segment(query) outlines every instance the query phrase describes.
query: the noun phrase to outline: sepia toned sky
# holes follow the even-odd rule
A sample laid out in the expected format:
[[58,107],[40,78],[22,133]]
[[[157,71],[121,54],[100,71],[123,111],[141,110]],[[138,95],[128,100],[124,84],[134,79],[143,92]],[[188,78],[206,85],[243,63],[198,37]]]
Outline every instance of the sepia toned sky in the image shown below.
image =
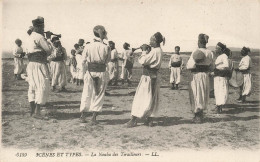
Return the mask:
[[217,42],[221,41],[230,47],[238,47],[247,46],[253,48],[260,48],[260,1],[254,0],[221,0],[217,1],[209,0],[176,0],[172,1],[168,0],[112,0],[108,1],[104,0],[91,1],[87,0],[2,0],[2,7],[3,11],[2,20],[2,33],[3,31],[2,47],[4,51],[10,51],[14,45],[14,40],[19,37],[24,43],[26,47],[27,32],[28,27],[32,25],[31,21],[38,16],[43,16],[45,19],[45,31],[49,30],[58,34],[62,34],[62,43],[69,53],[75,43],[82,37],[86,41],[92,41],[94,37],[92,28],[96,25],[104,25],[108,33],[108,39],[114,41],[119,52],[123,51],[122,44],[126,42],[130,43],[131,47],[137,47],[144,43],[148,43],[152,34],[159,31],[166,37],[166,44],[162,47],[164,51],[170,52],[174,50],[174,46],[179,45],[182,51],[191,51],[197,47],[197,38],[199,33],[205,33],[209,35],[209,42],[208,46],[215,46]]

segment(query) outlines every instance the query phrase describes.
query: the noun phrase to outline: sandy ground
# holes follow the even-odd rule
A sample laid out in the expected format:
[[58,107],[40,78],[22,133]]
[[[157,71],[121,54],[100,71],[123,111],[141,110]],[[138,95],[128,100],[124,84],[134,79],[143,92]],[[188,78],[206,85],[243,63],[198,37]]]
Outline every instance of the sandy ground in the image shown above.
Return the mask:
[[50,95],[50,104],[57,108],[55,116],[49,120],[37,120],[29,116],[29,105],[27,99],[27,93],[28,83],[24,81],[15,81],[13,74],[13,60],[3,60],[3,65],[2,74],[3,78],[2,97],[2,122],[6,122],[2,127],[2,143],[5,148],[33,149],[40,150],[69,149],[79,149],[87,151],[92,149],[105,150],[122,150],[129,151],[137,149],[149,150],[154,149],[162,151],[170,151],[180,149],[189,149],[196,150],[207,149],[211,150],[218,149],[225,149],[238,150],[240,149],[253,150],[259,149],[259,73],[258,69],[259,57],[254,57],[253,78],[254,89],[252,95],[248,98],[248,102],[244,104],[240,104],[235,101],[238,96],[238,89],[230,88],[230,98],[227,106],[223,110],[223,114],[217,115],[212,112],[214,108],[215,99],[210,99],[208,110],[206,111],[205,122],[201,124],[194,124],[191,120],[193,117],[189,103],[187,84],[187,71],[182,71],[182,81],[179,90],[170,90],[169,79],[168,58],[165,58],[160,72],[162,80],[161,84],[160,115],[156,120],[156,126],[151,128],[143,125],[142,120],[139,120],[138,126],[130,129],[125,127],[125,123],[130,119],[130,115],[133,98],[128,92],[133,92],[137,86],[141,75],[140,65],[136,64],[133,73],[133,85],[129,87],[126,85],[108,88],[112,96],[106,96],[103,111],[98,117],[100,124],[96,126],[91,126],[87,123],[82,125],[79,121],[80,114],[79,109],[82,90],[82,86],[76,86],[69,83],[67,86],[68,92],[56,93],[52,92]]

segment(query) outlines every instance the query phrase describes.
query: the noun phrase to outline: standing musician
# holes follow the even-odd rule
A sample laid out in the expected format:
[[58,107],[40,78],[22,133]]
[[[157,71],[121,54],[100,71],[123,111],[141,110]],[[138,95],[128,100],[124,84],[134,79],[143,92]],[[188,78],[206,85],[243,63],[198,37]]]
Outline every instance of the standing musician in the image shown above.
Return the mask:
[[205,34],[199,34],[198,41],[198,49],[192,52],[192,53],[187,63],[187,67],[191,72],[191,78],[189,90],[191,107],[193,112],[195,116],[193,121],[196,123],[201,123],[203,119],[203,111],[207,109],[208,102],[209,98],[209,73],[213,70],[214,66],[213,61],[213,52],[206,48],[206,45],[208,42],[209,37]]
[[48,68],[46,64],[47,62],[47,58],[52,52],[52,48],[51,44],[49,40],[51,36],[51,33],[47,33],[46,36],[47,39],[45,39],[44,34],[44,19],[45,18],[41,17],[36,18],[38,19],[32,20],[33,28],[34,26],[33,31],[29,37],[28,44],[28,57],[29,63],[27,67],[27,73],[29,82],[28,97],[29,103],[30,101],[31,115],[35,113],[34,117],[42,119],[42,117],[40,113],[41,111],[40,109],[42,105],[45,105],[48,99],[50,89],[49,74]]
[[55,90],[57,85],[59,86],[59,90],[56,92],[66,91],[65,87],[67,82],[66,75],[66,66],[65,62],[67,58],[67,54],[65,49],[66,48],[62,47],[60,40],[58,38],[54,37],[53,39],[52,37],[53,48],[54,48],[53,52],[51,56],[49,56],[51,61],[50,64],[50,68],[52,81],[51,86],[52,84],[52,91],[54,91]]
[[131,116],[131,120],[127,123],[127,127],[129,128],[134,127],[137,125],[137,118],[144,118],[146,119],[145,124],[151,127],[153,126],[153,118],[157,115],[159,108],[159,101],[160,81],[160,77],[158,73],[159,70],[161,66],[162,60],[163,52],[160,46],[160,42],[164,44],[165,40],[161,33],[157,31],[150,39],[150,45],[154,48],[148,53],[149,49],[149,45],[145,50],[142,47],[143,51],[142,54],[138,59],[139,63],[143,65],[143,73],[136,91],[132,106]]
[[118,53],[115,47],[115,43],[113,41],[109,41],[109,45],[111,49],[111,59],[109,63],[108,64],[108,68],[109,76],[110,80],[108,85],[111,85],[114,80],[114,84],[112,85],[118,85]]
[[242,103],[246,102],[246,97],[250,95],[252,90],[252,84],[250,68],[252,67],[252,61],[249,55],[250,53],[250,49],[246,47],[243,47],[241,51],[241,54],[243,57],[240,62],[239,65],[239,67],[235,70],[242,72],[243,76],[243,83],[241,87],[240,85],[240,97],[238,98],[238,102],[242,102]]
[[23,59],[25,55],[25,51],[24,53],[22,46],[21,48],[22,42],[20,39],[16,39],[15,41],[16,45],[13,51],[14,59],[14,71],[15,79],[20,80],[22,80],[21,75],[23,71],[24,66]]
[[98,123],[96,119],[98,113],[102,111],[102,107],[104,102],[105,92],[109,79],[109,75],[107,71],[106,72],[107,65],[110,60],[111,56],[111,51],[110,47],[103,43],[103,39],[107,39],[107,33],[104,27],[100,25],[94,27],[93,31],[96,38],[93,43],[88,44],[84,50],[83,55],[83,64],[88,64],[88,69],[85,74],[84,79],[84,84],[80,107],[81,117],[81,122],[86,122],[85,117],[86,119],[86,111],[92,112],[91,126]]

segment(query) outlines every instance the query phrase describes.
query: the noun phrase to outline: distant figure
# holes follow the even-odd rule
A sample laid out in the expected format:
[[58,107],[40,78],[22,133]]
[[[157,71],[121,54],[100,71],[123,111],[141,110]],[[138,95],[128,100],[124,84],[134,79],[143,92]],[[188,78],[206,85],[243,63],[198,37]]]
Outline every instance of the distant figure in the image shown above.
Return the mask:
[[122,67],[121,78],[122,84],[124,84],[126,80],[129,85],[131,84],[132,72],[134,61],[134,56],[133,52],[139,48],[130,48],[130,44],[126,43],[124,43],[123,46],[124,50],[121,55],[123,56],[121,56],[123,60]]
[[222,111],[222,109],[226,103],[228,99],[229,90],[228,87],[228,78],[230,75],[230,69],[228,57],[226,53],[225,53],[227,50],[226,45],[225,45],[220,42],[218,42],[218,44],[216,46],[216,51],[217,57],[215,62],[214,77],[214,94],[216,102],[216,107],[215,109],[216,113],[221,113]]
[[25,51],[24,53],[22,46],[21,48],[22,42],[20,39],[16,39],[15,41],[16,45],[13,51],[14,59],[14,71],[15,79],[18,80],[22,80],[21,75],[23,71],[24,66],[23,59],[25,55]]
[[88,44],[84,50],[82,59],[84,64],[88,64],[87,68],[88,67],[84,77],[84,85],[82,95],[80,108],[81,116],[80,118],[82,123],[86,122],[85,117],[86,119],[86,112],[92,112],[91,125],[95,125],[98,124],[96,117],[100,111],[101,113],[104,102],[105,93],[109,79],[109,75],[106,69],[108,62],[110,62],[111,55],[111,51],[109,46],[103,43],[103,39],[107,39],[107,33],[104,27],[100,25],[94,27],[93,31],[96,38],[93,43]]
[[198,41],[198,49],[192,52],[192,53],[187,63],[187,69],[191,70],[192,76],[189,89],[190,99],[191,106],[195,116],[193,120],[196,123],[201,123],[203,119],[203,111],[207,109],[208,102],[209,98],[209,72],[213,71],[214,64],[213,63],[213,55],[212,51],[211,51],[206,48],[206,44],[208,43],[208,39],[209,37],[205,34],[199,34]]
[[77,62],[75,56],[76,56],[75,52],[76,54],[76,50],[72,49],[71,52],[71,56],[69,64],[70,68],[71,75],[72,75],[71,79],[71,83],[76,84],[77,80]]
[[31,113],[32,116],[35,113],[34,117],[37,118],[42,119],[43,117],[40,112],[41,112],[41,105],[45,105],[48,99],[50,88],[50,83],[49,78],[50,80],[49,72],[48,68],[46,64],[47,62],[47,58],[52,52],[52,46],[50,42],[51,34],[47,32],[46,36],[47,40],[45,39],[44,34],[44,19],[41,17],[36,18],[38,19],[32,20],[33,26],[34,27],[33,31],[29,37],[28,46],[28,57],[29,63],[27,67],[27,73],[29,82],[28,99],[30,103]]
[[142,75],[135,94],[132,106],[131,116],[131,120],[127,123],[127,127],[129,128],[134,127],[137,125],[137,118],[144,118],[146,119],[145,124],[151,127],[153,126],[153,118],[157,115],[159,108],[159,101],[160,81],[160,77],[158,72],[161,66],[163,54],[163,52],[160,46],[160,43],[164,42],[164,38],[160,32],[156,32],[150,39],[150,44],[153,48],[148,54],[149,47],[144,50],[143,50],[142,54],[138,59],[139,63],[143,65],[143,73]]
[[170,76],[170,82],[172,85],[171,89],[174,90],[174,89],[178,89],[178,86],[180,82],[181,76],[181,71],[183,67],[183,61],[180,55],[179,50],[180,52],[180,47],[178,46],[175,47],[175,52],[171,57],[169,63],[169,67],[171,71]]
[[83,52],[82,47],[82,45],[80,48],[79,44],[75,44],[74,47],[76,51],[76,56],[75,56],[77,63],[77,83],[75,84],[79,85],[83,85],[84,70],[83,67],[82,58],[83,60],[82,55],[82,50]]
[[59,87],[59,88],[56,92],[66,91],[66,89],[65,87],[67,82],[66,71],[66,66],[65,62],[67,58],[67,54],[65,49],[61,44],[60,40],[54,40],[53,43],[53,49],[54,49],[50,59],[51,60],[50,65],[51,75],[52,81],[51,86],[52,84],[52,91],[55,91],[57,84]]
[[241,51],[241,54],[243,57],[240,62],[239,65],[238,69],[235,70],[242,72],[243,76],[243,84],[240,88],[240,97],[238,98],[238,102],[242,102],[242,103],[246,102],[246,96],[249,96],[251,93],[252,89],[252,85],[251,74],[250,70],[252,66],[252,61],[249,55],[250,53],[250,49],[245,47],[243,47]]
[[115,43],[113,41],[109,41],[109,45],[111,49],[111,59],[109,63],[108,64],[108,68],[109,76],[110,80],[108,85],[112,85],[112,82],[114,82],[113,86],[114,85],[118,85],[118,70],[119,72],[118,67],[118,53],[115,47]]

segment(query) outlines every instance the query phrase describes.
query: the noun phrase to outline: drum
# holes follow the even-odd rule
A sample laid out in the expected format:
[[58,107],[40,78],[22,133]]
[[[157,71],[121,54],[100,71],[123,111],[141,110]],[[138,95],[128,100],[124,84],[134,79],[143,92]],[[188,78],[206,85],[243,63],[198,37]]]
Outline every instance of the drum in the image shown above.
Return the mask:
[[233,70],[231,79],[229,80],[229,84],[234,87],[238,87],[242,86],[243,82],[243,76],[242,72]]

